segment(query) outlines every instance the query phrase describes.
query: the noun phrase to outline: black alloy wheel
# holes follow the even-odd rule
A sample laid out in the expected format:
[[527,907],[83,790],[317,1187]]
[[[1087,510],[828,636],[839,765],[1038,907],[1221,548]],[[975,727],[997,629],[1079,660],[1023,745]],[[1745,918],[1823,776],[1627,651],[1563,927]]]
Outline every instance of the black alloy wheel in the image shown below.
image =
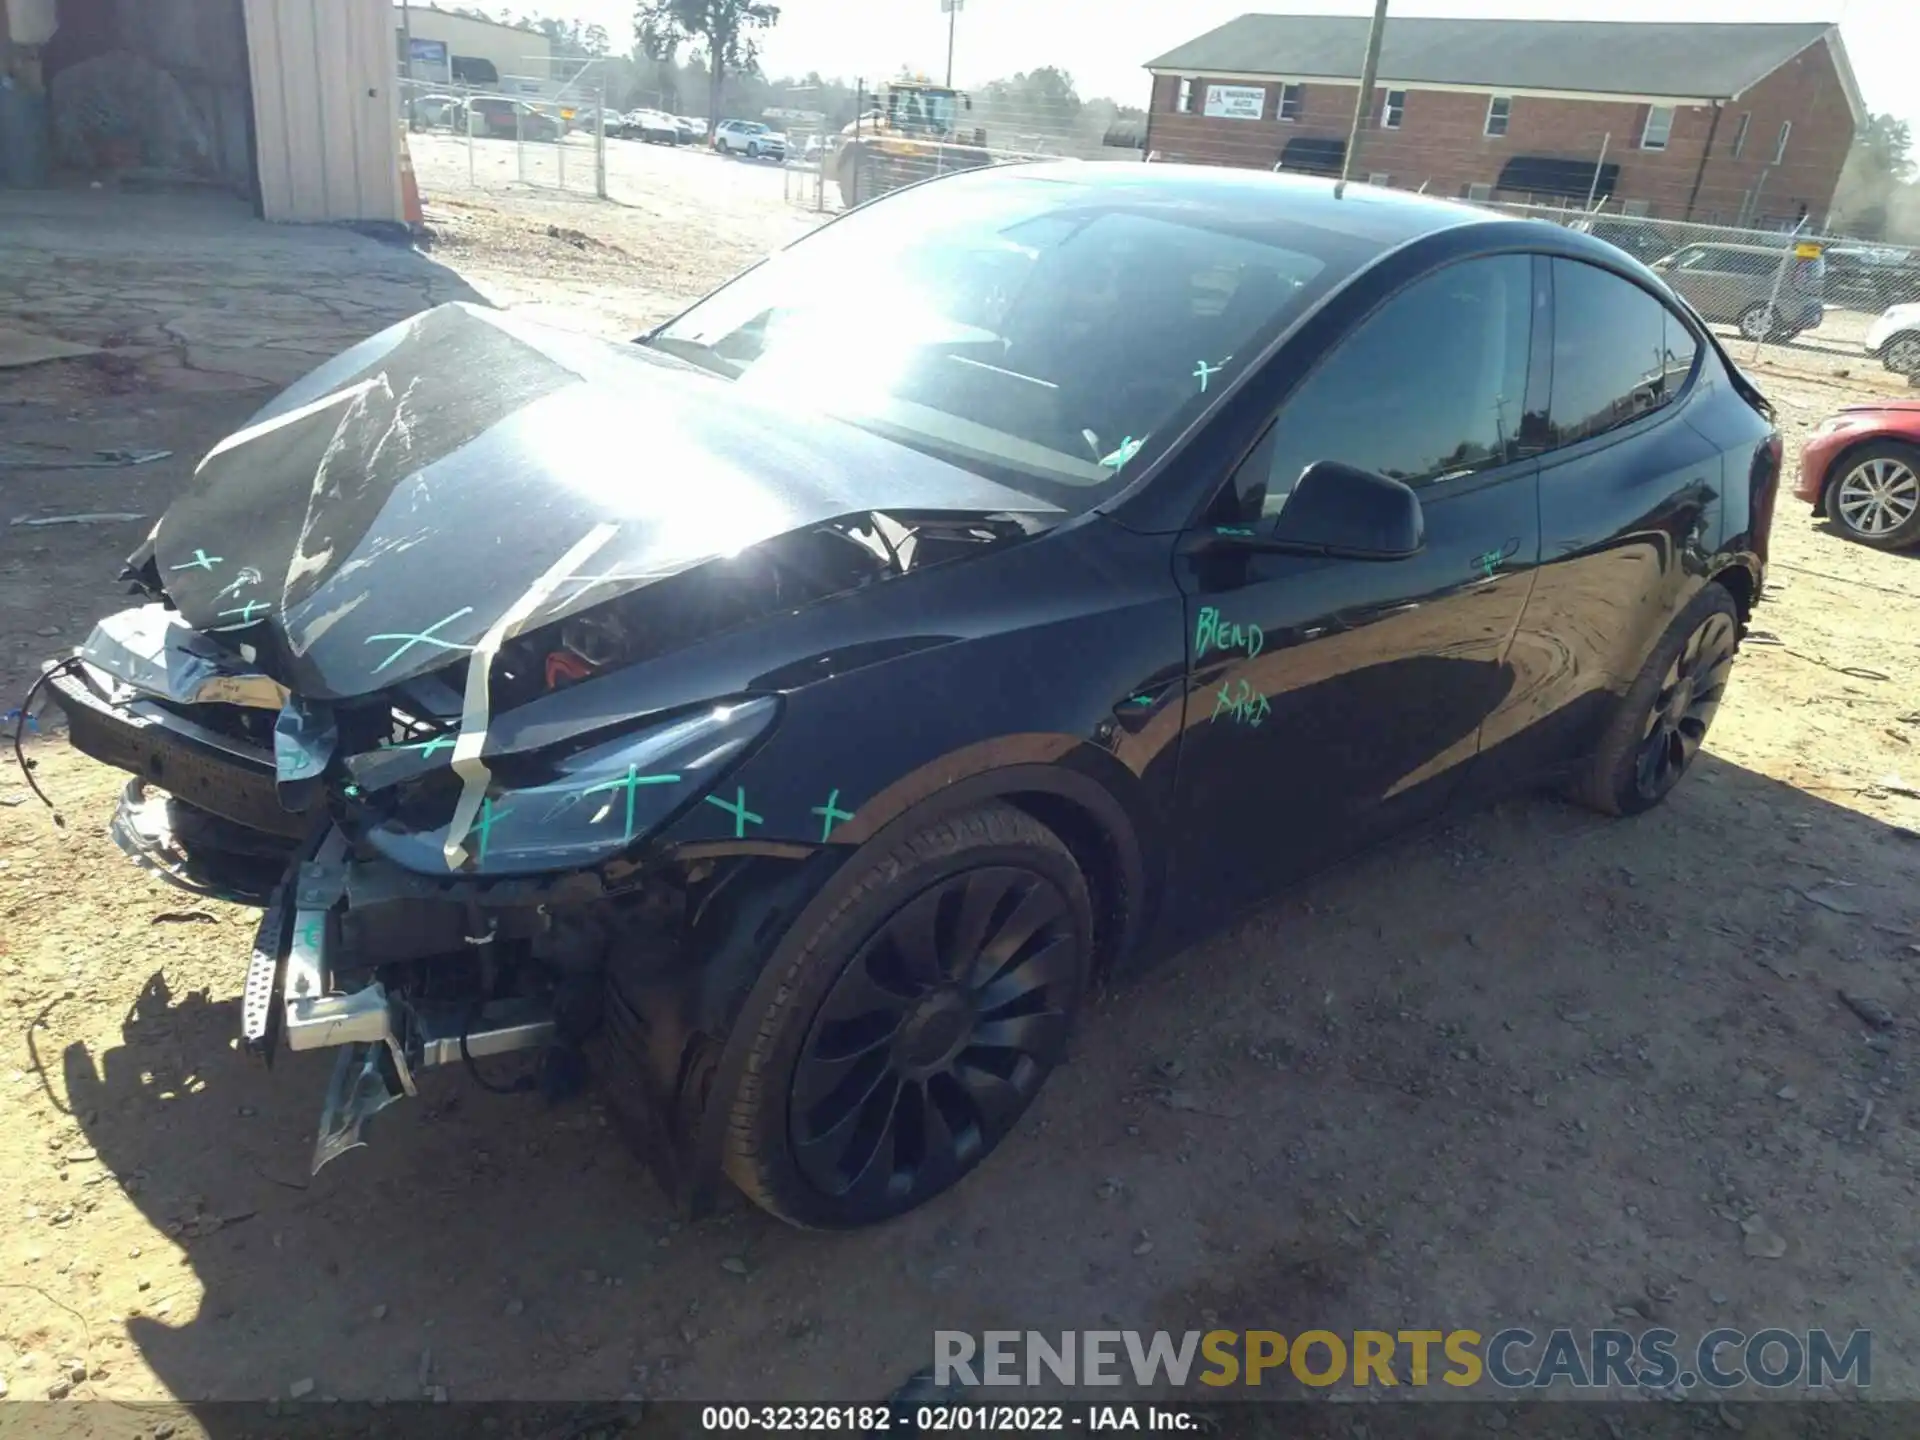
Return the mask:
[[1081,983],[1081,939],[1068,898],[1051,880],[1031,870],[1004,865],[961,872],[934,885],[893,913],[849,961],[817,1010],[795,1069],[789,1096],[790,1141],[801,1172],[823,1194],[878,1203],[888,1211],[907,1207],[951,1184],[997,1143],[1020,1115],[1061,1052]]
[[1692,767],[1724,695],[1738,647],[1742,617],[1737,599],[1725,585],[1710,582],[1676,615],[1617,704],[1597,746],[1583,770],[1572,778],[1571,797],[1601,812],[1618,816],[1636,815],[1660,803]]
[[1641,796],[1650,801],[1659,799],[1680,780],[1696,755],[1724,695],[1737,647],[1737,630],[1732,618],[1718,611],[1699,623],[1671,664],[1647,712],[1636,762],[1635,783]]

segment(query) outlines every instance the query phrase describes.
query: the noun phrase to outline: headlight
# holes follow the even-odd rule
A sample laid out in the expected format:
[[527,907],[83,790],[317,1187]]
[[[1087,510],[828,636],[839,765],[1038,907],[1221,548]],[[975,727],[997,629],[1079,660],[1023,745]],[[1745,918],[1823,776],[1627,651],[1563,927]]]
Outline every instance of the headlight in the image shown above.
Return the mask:
[[[532,874],[578,868],[602,862],[624,852],[682,806],[704,794],[775,718],[779,702],[764,697],[728,702],[563,754],[488,756],[493,780],[464,844],[475,863],[467,873],[494,875]],[[460,784],[449,769],[436,769],[427,779],[402,786],[391,800],[379,796],[372,805],[386,811],[363,831],[367,843],[392,862],[416,873],[446,875],[443,845]],[[450,759],[451,740],[433,743]]]

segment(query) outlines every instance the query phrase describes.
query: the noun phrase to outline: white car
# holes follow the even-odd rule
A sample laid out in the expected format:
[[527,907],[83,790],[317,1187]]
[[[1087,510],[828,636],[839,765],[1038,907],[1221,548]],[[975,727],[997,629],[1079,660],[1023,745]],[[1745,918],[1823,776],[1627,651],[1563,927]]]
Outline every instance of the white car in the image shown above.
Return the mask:
[[754,159],[766,157],[784,161],[786,152],[786,136],[759,122],[734,121],[723,124],[716,133],[716,146],[725,153],[744,155]]
[[1886,369],[1920,382],[1920,302],[1890,306],[1868,329],[1865,339],[1867,354],[1879,357]]

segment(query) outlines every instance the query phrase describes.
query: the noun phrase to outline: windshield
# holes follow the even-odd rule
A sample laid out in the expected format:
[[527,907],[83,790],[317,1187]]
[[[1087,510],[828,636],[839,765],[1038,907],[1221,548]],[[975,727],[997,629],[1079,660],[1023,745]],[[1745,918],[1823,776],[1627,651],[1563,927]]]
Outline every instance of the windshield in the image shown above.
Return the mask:
[[987,169],[908,189],[835,222],[761,264],[656,333],[649,343],[788,402],[810,406],[1076,510],[1097,504],[1174,440],[1276,335],[1344,271],[1309,252],[1302,235],[1321,237],[1335,254],[1350,241],[1274,218],[1271,198],[1206,184],[1178,186]]

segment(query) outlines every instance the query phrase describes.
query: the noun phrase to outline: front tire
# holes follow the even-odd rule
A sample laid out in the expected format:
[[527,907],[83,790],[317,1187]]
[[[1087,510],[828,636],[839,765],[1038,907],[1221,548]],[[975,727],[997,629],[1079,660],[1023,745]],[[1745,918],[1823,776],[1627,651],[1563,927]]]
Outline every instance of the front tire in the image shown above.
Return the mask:
[[1721,701],[1737,651],[1740,621],[1737,604],[1728,589],[1710,582],[1674,620],[1628,690],[1573,792],[1576,799],[1603,813],[1622,817],[1642,813],[1661,802],[1691,767]]
[[1920,542],[1920,448],[1892,441],[1873,443],[1844,457],[1844,467],[1828,482],[1823,499],[1825,514],[1846,537],[1877,549],[1901,550]]
[[730,1103],[724,1162],[726,1174],[754,1202],[795,1225],[839,1230],[877,1223],[916,1207],[953,1186],[1006,1137],[1059,1059],[1088,982],[1092,947],[1091,903],[1085,878],[1063,841],[1017,808],[993,805],[929,825],[868,864],[838,907],[788,955],[779,985],[757,1014],[750,1009],[738,1021],[753,1034],[746,1069]]

